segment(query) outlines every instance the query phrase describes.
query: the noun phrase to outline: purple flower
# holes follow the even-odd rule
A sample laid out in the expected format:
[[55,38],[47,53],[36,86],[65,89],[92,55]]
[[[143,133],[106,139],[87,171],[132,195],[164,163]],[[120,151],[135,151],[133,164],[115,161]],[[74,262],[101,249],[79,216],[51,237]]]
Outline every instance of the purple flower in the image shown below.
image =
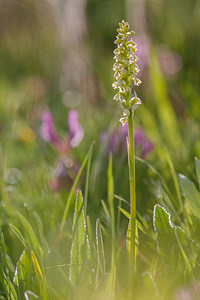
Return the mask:
[[151,49],[151,42],[148,36],[149,35],[143,34],[142,35],[136,36],[135,36],[132,38],[133,40],[137,45],[137,50],[136,54],[138,58],[138,65],[141,73],[149,66]]
[[49,111],[45,111],[42,115],[42,122],[40,131],[42,139],[45,141],[54,145],[58,145],[60,142],[60,141],[57,135],[55,130],[51,113]]
[[140,155],[138,155],[142,158],[145,158],[147,154],[151,152],[152,151],[154,147],[154,143],[148,140],[143,129],[139,129],[135,131],[134,139],[135,141],[135,147],[140,149]]
[[79,123],[78,120],[78,114],[76,110],[70,110],[68,116],[69,133],[67,133],[64,139],[59,138],[57,133],[56,132],[53,121],[51,113],[49,111],[45,111],[42,116],[42,121],[40,130],[40,134],[43,140],[49,143],[54,147],[55,147],[57,151],[61,153],[65,153],[69,152],[70,148],[73,147],[77,147],[81,141],[83,137],[84,133],[83,129]]
[[[109,153],[114,152],[114,150],[118,149],[118,143],[119,139],[117,140],[118,135],[117,132],[117,131],[112,132],[111,134],[105,131],[106,132],[103,132],[100,136],[100,140],[101,144],[102,144],[106,146],[106,151],[109,156]],[[126,126],[122,127],[123,128]]]
[[[106,143],[107,148],[106,150],[108,155],[111,152],[117,152],[117,151],[121,152],[125,151],[126,147],[126,139],[128,136],[128,128],[127,123],[125,126],[121,126],[119,127],[113,132],[110,135],[106,132],[102,133],[100,137],[100,141],[105,144]],[[135,129],[134,139],[136,151],[138,151],[141,158],[145,158],[149,152],[150,153],[153,149],[154,147],[154,143],[148,140],[143,129],[137,129],[136,131]]]
[[161,69],[164,75],[166,75],[170,76],[174,75],[180,71],[183,65],[183,61],[181,56],[177,53],[170,51],[171,50],[164,46],[160,46],[158,49],[158,57]]
[[70,134],[70,143],[71,147],[77,147],[81,141],[84,135],[84,133],[83,129],[80,124],[78,120],[78,115],[77,111],[72,109],[72,110],[69,111],[68,118],[68,122]]

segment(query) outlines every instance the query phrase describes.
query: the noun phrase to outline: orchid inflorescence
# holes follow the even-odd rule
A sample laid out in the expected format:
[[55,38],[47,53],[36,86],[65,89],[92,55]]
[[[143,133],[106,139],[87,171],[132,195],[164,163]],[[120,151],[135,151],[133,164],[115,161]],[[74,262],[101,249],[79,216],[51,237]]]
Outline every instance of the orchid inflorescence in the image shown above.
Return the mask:
[[117,29],[118,34],[115,43],[117,47],[114,51],[115,57],[114,55],[115,62],[113,66],[114,74],[116,80],[112,85],[114,89],[120,89],[114,97],[114,100],[119,101],[122,105],[124,109],[123,116],[120,121],[124,126],[126,123],[131,110],[134,111],[141,102],[133,88],[134,84],[136,86],[140,85],[141,81],[137,76],[139,69],[136,63],[138,59],[135,54],[137,50],[136,45],[132,40],[130,36],[134,35],[134,31],[129,31],[129,24],[123,20],[119,25],[119,29]]
[[68,114],[68,130],[63,137],[60,137],[55,128],[53,118],[51,113],[49,110],[45,110],[42,115],[40,133],[41,138],[47,143],[49,143],[57,152],[58,156],[58,160],[55,167],[54,172],[54,177],[49,183],[50,189],[56,192],[62,189],[66,189],[68,186],[72,186],[79,169],[79,165],[77,161],[73,157],[71,153],[72,148],[77,147],[82,140],[84,135],[84,131],[79,121],[79,117],[78,113],[75,109],[71,109]]
[[[106,151],[108,155],[111,153],[119,153],[124,151],[126,147],[127,143],[126,139],[128,138],[128,128],[127,123],[124,127],[120,126],[110,133],[106,131],[101,134],[100,139],[101,143],[105,146],[106,144]],[[137,151],[137,155],[142,158],[146,158],[147,155],[152,151],[154,147],[154,143],[148,139],[143,128],[137,128],[134,133],[134,144]]]
[[79,122],[79,118],[78,113],[76,110],[73,109],[69,111],[68,116],[68,122],[69,132],[65,135],[64,139],[61,139],[57,133],[55,129],[53,119],[51,113],[47,110],[43,112],[42,117],[42,121],[40,130],[40,134],[43,140],[48,143],[52,145],[59,153],[65,153],[65,154],[69,152],[71,148],[77,147],[83,138],[84,134],[84,131],[82,127]]

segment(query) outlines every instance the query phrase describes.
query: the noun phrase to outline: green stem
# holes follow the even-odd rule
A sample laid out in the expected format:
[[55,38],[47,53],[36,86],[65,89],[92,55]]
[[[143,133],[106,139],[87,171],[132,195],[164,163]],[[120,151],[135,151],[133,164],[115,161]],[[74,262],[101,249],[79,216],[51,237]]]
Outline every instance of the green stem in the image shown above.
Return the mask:
[[130,203],[131,223],[131,240],[130,261],[130,274],[131,284],[133,279],[134,281],[134,275],[136,271],[136,245],[135,241],[136,227],[136,205],[135,184],[135,161],[134,140],[134,130],[133,117],[133,113],[131,110],[128,119],[128,135],[129,141],[128,154],[129,162],[128,160],[129,170],[129,174],[130,194]]

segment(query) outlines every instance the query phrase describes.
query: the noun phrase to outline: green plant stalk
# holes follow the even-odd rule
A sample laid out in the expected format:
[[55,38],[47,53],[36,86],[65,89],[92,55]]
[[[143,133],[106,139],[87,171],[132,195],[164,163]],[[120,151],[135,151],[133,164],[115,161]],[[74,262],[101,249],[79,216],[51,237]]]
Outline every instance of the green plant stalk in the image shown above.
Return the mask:
[[128,119],[128,137],[129,141],[128,154],[129,177],[130,193],[130,205],[131,225],[131,240],[130,261],[130,270],[131,282],[133,278],[134,280],[134,275],[136,271],[136,245],[135,241],[136,225],[136,204],[135,183],[135,160],[134,139],[134,129],[133,116],[133,112],[131,109]]
[[115,56],[114,57],[115,62],[113,68],[115,81],[112,85],[113,88],[118,90],[113,99],[120,102],[123,108],[123,117],[119,119],[123,126],[128,122],[128,134],[127,143],[128,159],[129,173],[130,195],[130,210],[131,220],[127,234],[127,248],[130,260],[129,293],[131,300],[133,297],[133,288],[135,280],[136,268],[136,207],[135,184],[135,164],[134,141],[134,127],[133,118],[134,112],[141,103],[141,100],[138,98],[133,86],[138,86],[141,84],[141,80],[136,77],[139,71],[138,65],[136,63],[138,59],[135,54],[137,50],[136,45],[130,37],[136,33],[133,31],[128,31],[130,27],[128,23],[122,20],[117,31],[117,37],[114,43],[118,45],[114,52]]

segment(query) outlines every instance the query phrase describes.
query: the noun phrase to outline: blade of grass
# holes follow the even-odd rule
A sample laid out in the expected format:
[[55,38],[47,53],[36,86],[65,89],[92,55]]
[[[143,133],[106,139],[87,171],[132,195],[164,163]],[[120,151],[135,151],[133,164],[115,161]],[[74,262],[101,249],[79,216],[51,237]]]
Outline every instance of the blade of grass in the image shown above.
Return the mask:
[[85,215],[87,215],[87,207],[88,193],[89,183],[91,168],[91,161],[92,157],[93,147],[91,147],[88,154],[87,168],[86,177],[85,189],[84,198],[84,203]]
[[17,211],[17,216],[18,216],[21,223],[24,229],[25,236],[26,236],[30,243],[32,248],[36,250],[37,252],[37,254],[43,255],[43,251],[41,247],[37,237],[34,230],[33,229],[31,225],[28,221],[23,215],[18,212]]
[[77,185],[81,175],[86,165],[91,152],[95,142],[93,142],[89,149],[88,153],[85,158],[75,179],[69,195],[67,200],[63,215],[61,223],[59,230],[58,237],[57,235],[56,241],[58,241],[62,235],[63,230],[65,223],[65,221],[67,217],[70,206],[72,202],[73,197],[75,189]]
[[[167,162],[169,167],[175,188],[177,196],[177,200],[178,198],[180,212],[184,211],[183,210],[183,205],[181,195],[180,189],[177,176],[175,170],[172,160],[169,153],[166,148],[166,150],[165,153]],[[176,207],[176,202],[175,205]]]
[[115,264],[115,223],[114,206],[114,183],[112,167],[112,155],[110,154],[109,158],[108,171],[108,175],[107,173],[108,179],[108,200],[110,211],[111,221],[111,225],[112,243],[112,253],[111,266],[111,270],[112,270]]
[[26,250],[24,250],[17,263],[17,264],[13,281],[16,285],[18,285],[22,283],[23,285],[27,283],[28,275],[30,267],[30,263],[28,254],[27,254]]
[[110,222],[110,217],[111,219],[110,214],[106,205],[103,199],[101,201],[104,212],[108,222]]
[[199,186],[200,189],[200,161],[196,156],[195,158],[195,165],[198,182]]
[[120,196],[119,196],[115,194],[114,193],[114,197],[120,201],[125,203],[126,204],[130,207],[130,203],[126,200]]
[[98,218],[96,221],[96,242],[97,260],[96,278],[96,287],[98,286],[100,278],[101,275],[102,277],[105,273],[105,257],[103,241],[102,233],[100,224],[100,220]]
[[[26,291],[24,294],[26,300],[30,300],[33,298],[32,297],[36,299],[39,299],[39,296],[38,296],[34,293],[30,291]],[[30,295],[31,297],[31,298],[29,297]]]
[[9,226],[12,231],[17,237],[21,242],[22,243],[25,248],[27,244],[25,239],[22,235],[20,231],[12,224],[9,224]]
[[180,154],[181,136],[179,127],[177,119],[169,98],[167,89],[166,82],[162,74],[160,69],[156,51],[153,48],[151,57],[152,63],[150,70],[150,78],[151,78],[153,98],[155,102],[155,106],[157,110],[157,113],[162,130],[162,135],[160,135],[164,140],[166,142],[170,145],[174,152]]
[[89,243],[91,244],[93,240],[93,236],[92,231],[90,217],[88,216],[86,216],[86,222],[87,226],[88,234]]
[[47,290],[47,286],[46,281],[41,269],[38,261],[33,251],[31,251],[31,255],[34,269],[36,276],[36,280],[37,278],[38,285],[40,288],[40,292],[42,296],[42,298],[43,300],[47,300],[48,299],[47,292],[48,294]]
[[85,260],[90,260],[91,256],[90,255],[90,247],[86,230],[86,221],[84,213],[83,199],[82,194],[80,190],[78,190],[75,205],[73,224],[73,229],[72,227],[73,234],[73,238],[71,247],[70,258],[70,264],[75,266],[71,266],[69,270],[69,280],[73,283],[71,284],[76,284],[78,281],[79,276],[81,272],[82,268],[81,264],[83,264]]

